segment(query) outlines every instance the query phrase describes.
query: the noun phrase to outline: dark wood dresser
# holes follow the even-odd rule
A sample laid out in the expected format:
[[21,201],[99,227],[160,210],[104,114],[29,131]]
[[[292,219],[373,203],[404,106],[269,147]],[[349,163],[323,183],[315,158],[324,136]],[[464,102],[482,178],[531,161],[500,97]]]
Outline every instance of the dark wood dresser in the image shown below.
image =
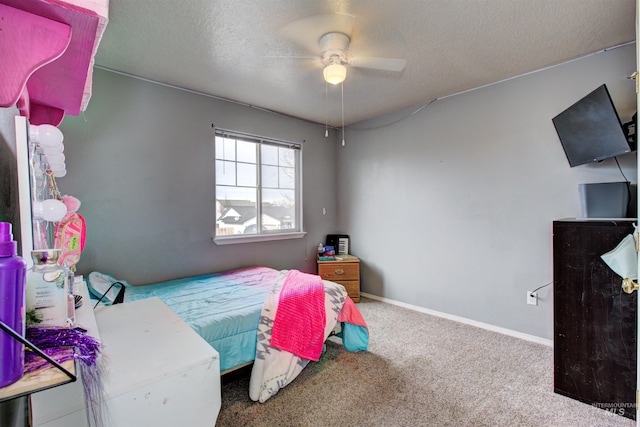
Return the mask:
[[614,248],[628,234],[633,233],[635,220],[584,220],[568,219],[553,222],[554,330],[554,388],[555,392],[635,420],[636,359],[637,355],[636,338],[637,292],[626,294],[621,287],[622,278],[612,271],[599,256]]

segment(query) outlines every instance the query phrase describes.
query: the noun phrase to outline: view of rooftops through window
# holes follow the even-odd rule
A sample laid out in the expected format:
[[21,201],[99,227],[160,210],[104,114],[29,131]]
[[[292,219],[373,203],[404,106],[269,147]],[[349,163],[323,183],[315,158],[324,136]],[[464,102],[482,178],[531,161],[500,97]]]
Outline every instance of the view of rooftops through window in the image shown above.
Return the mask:
[[299,201],[299,177],[298,168],[301,148],[290,143],[280,144],[271,141],[267,142],[256,139],[233,136],[216,132],[215,144],[216,210],[216,236],[278,233],[299,231],[298,207]]

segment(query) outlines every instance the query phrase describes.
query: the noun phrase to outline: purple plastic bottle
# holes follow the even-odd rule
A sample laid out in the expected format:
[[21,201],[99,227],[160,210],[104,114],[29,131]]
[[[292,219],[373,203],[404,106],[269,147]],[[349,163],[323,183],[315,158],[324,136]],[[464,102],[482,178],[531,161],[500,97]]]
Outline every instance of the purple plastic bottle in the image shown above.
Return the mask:
[[[17,256],[17,243],[13,240],[11,223],[0,222],[0,320],[15,331],[24,336],[25,332],[25,287],[27,266],[23,258]],[[15,382],[23,376],[24,370],[24,345],[0,328],[0,387],[4,387]]]

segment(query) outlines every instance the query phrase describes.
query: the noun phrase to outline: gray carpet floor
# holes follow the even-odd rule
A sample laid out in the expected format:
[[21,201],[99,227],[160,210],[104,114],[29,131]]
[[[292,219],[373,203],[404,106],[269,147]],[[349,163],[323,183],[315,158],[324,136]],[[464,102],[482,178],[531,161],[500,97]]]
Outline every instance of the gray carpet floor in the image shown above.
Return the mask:
[[635,421],[557,394],[553,392],[553,351],[550,347],[362,297],[358,306],[370,329],[369,349],[365,352],[350,353],[333,337],[327,344],[327,350],[317,363],[312,363],[288,386],[263,404],[252,402],[248,396],[249,370],[234,379],[226,379],[222,389],[222,407],[216,426],[501,426],[635,426]]

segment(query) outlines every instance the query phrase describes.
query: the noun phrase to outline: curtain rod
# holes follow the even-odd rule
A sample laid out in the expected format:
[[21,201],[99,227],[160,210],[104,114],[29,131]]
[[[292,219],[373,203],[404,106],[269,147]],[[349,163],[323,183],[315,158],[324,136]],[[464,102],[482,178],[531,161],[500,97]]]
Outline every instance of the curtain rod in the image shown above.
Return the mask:
[[299,148],[306,141],[298,142],[285,140],[257,135],[239,131],[225,129],[223,128],[217,127],[212,122],[212,126],[216,133],[220,133],[225,136],[237,137],[256,140],[262,142],[268,142],[281,145],[290,145],[294,147]]

